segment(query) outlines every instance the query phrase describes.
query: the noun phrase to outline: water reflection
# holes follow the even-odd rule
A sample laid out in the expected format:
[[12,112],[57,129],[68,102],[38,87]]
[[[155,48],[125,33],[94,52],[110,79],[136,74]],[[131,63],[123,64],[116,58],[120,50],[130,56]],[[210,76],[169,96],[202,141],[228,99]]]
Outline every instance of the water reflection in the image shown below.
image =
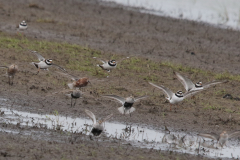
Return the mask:
[[[172,132],[161,130],[155,130],[148,127],[144,127],[135,125],[128,125],[115,122],[105,122],[104,136],[108,137],[108,139],[115,139],[119,140],[124,144],[129,143],[136,147],[157,149],[175,151],[183,153],[197,154],[206,155],[212,157],[227,157],[231,158],[233,157],[238,158],[240,154],[240,146],[238,140],[233,141],[229,140],[227,145],[221,149],[217,149],[217,145],[216,141],[212,141],[209,139],[204,140],[200,137],[197,136],[197,134],[181,132]],[[60,116],[57,112],[52,115],[40,115],[35,113],[31,113],[19,111],[14,110],[6,108],[1,108],[1,110],[0,123],[6,123],[15,124],[21,126],[33,126],[39,128],[52,129],[57,130],[61,130],[74,133],[80,133],[85,134],[89,136],[92,126],[88,124],[92,124],[91,119],[81,118],[76,118],[66,117]],[[8,106],[5,103],[4,106]]]

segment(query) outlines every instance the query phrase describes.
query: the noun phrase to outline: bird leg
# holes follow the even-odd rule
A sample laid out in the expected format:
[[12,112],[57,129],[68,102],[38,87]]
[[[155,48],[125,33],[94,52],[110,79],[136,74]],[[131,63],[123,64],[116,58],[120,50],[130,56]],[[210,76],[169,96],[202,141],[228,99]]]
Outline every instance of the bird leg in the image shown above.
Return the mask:
[[73,106],[74,107],[75,106],[77,98],[76,100],[75,98],[75,102]]
[[37,76],[40,71],[40,68],[38,68],[38,72],[36,74]]
[[72,97],[71,99],[71,108],[72,106]]

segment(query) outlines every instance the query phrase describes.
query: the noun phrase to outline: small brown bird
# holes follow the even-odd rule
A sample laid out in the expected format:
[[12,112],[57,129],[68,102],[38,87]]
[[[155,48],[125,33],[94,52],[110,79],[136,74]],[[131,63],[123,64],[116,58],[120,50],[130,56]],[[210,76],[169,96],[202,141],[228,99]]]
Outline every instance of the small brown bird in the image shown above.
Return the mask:
[[[0,66],[0,68],[7,68],[7,73],[9,80],[9,85],[13,85],[13,82],[14,76],[18,70],[18,66],[14,64],[10,65],[9,67],[5,66]],[[11,80],[12,78],[12,82]]]
[[89,80],[90,79],[86,77],[80,78],[79,78],[73,75],[66,72],[62,73],[63,72],[57,72],[63,75],[72,79],[73,81],[73,82],[68,84],[68,85],[70,89],[79,88],[86,87],[88,84],[89,83],[91,84]]
[[229,138],[238,137],[240,136],[240,131],[236,131],[229,133],[226,132],[228,131],[224,131],[219,135],[217,135],[213,133],[207,134],[202,133],[198,134],[199,136],[212,139],[215,140],[219,141],[218,142],[221,146],[222,148],[224,144],[225,145]]

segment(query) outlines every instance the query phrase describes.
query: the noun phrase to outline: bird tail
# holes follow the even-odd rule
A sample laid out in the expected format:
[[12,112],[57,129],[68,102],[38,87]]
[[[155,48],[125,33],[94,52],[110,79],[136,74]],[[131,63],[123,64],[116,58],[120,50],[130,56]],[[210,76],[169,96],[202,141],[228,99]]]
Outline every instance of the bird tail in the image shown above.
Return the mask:
[[118,109],[121,114],[129,114],[135,111],[136,109],[133,107],[132,107],[128,110],[125,109],[123,105],[122,107],[119,107]]
[[35,66],[37,69],[38,67],[38,66],[35,62],[31,62],[31,64]]

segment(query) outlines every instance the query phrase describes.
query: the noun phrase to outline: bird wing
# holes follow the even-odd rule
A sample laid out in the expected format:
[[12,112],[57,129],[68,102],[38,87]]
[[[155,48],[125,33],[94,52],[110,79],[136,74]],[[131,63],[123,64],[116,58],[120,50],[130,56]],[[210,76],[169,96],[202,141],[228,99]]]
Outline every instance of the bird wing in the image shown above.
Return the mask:
[[161,85],[162,86],[158,86],[150,82],[148,83],[155,87],[162,90],[168,97],[169,98],[171,98],[172,97],[174,93],[169,89],[168,88]]
[[73,75],[66,72],[62,73],[64,72],[56,72],[69,78],[70,78],[75,81],[79,80],[79,78]]
[[96,57],[92,57],[102,62],[102,63],[106,63],[109,62]]
[[229,133],[229,138],[231,138],[240,136],[240,131],[235,131],[231,133]]
[[85,113],[91,118],[94,124],[96,124],[96,118],[94,114],[90,111],[86,109],[85,108]]
[[64,68],[59,66],[55,64],[53,64],[51,65],[57,68],[66,73],[67,72]]
[[103,95],[102,97],[112,98],[118,101],[122,104],[126,103],[125,102],[125,98],[115,95]]
[[136,102],[144,98],[147,98],[149,96],[145,95],[143,96],[142,96],[135,98],[135,102]]
[[179,81],[182,83],[187,92],[193,88],[195,87],[193,86],[195,86],[191,80],[186,77],[183,76],[176,72],[174,72],[174,73]]
[[37,56],[39,61],[44,61],[46,59],[42,56],[41,55],[41,54],[36,51],[28,50]]
[[212,139],[214,140],[218,140],[219,138],[219,136],[215,134],[207,134],[201,133],[197,135],[199,136]]
[[209,82],[203,85],[203,87],[204,89],[216,84],[225,83],[229,81],[225,80],[227,81],[216,81],[218,80],[210,82]]
[[108,120],[109,119],[114,115],[112,114],[109,115],[103,119],[99,120],[98,123],[101,124]]
[[204,91],[202,90],[194,90],[196,91],[192,91],[184,93],[183,97],[186,98],[191,96],[201,91]]

